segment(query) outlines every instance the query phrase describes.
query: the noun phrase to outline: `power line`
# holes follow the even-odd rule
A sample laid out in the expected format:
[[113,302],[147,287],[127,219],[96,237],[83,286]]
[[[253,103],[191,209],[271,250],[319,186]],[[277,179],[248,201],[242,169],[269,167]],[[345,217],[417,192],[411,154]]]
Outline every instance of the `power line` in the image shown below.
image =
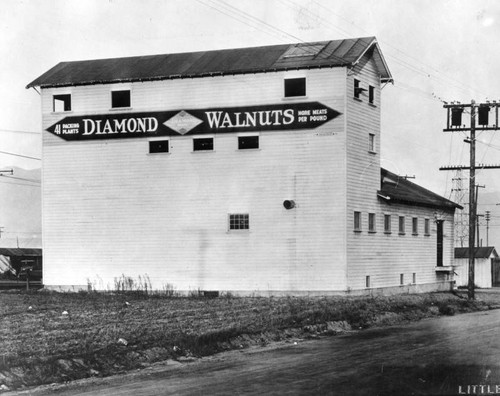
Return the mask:
[[0,128],[0,131],[3,132],[19,133],[34,134],[41,136],[41,132],[30,131],[18,130],[4,129]]
[[41,161],[41,158],[34,157],[18,154],[9,152],[1,151],[0,152],[0,153],[15,156],[30,159],[37,160]]
[[14,179],[24,181],[35,183],[36,183],[40,184],[41,182],[40,180],[32,179],[23,178],[11,176],[1,175],[0,176],[10,179]]

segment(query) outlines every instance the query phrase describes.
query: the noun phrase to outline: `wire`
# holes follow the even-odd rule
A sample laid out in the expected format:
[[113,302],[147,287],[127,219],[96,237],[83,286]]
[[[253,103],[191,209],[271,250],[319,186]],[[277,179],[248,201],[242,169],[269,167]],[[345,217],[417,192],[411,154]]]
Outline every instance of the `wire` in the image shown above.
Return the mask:
[[41,137],[41,132],[29,131],[20,130],[16,130],[4,129],[0,128],[0,131],[3,132],[21,133],[32,134],[40,135]]
[[41,161],[41,158],[38,158],[24,155],[18,154],[2,151],[0,151],[0,153],[15,156],[30,159],[37,160]]
[[32,179],[23,178],[11,176],[0,174],[0,177],[4,177],[9,179],[13,179],[30,182],[35,183],[36,183],[40,184],[41,182],[40,180]]

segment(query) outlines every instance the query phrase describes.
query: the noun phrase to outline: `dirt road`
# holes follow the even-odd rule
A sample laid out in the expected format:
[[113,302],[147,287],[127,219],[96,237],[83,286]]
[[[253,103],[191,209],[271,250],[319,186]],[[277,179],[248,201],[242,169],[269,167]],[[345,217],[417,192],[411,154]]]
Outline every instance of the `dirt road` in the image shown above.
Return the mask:
[[275,349],[234,351],[175,367],[166,366],[155,370],[145,370],[139,374],[116,377],[82,385],[18,394],[99,395],[233,395],[244,394],[267,395],[413,395],[496,394],[500,394],[500,309],[469,314],[425,320],[405,326],[365,330],[340,336],[289,344]]

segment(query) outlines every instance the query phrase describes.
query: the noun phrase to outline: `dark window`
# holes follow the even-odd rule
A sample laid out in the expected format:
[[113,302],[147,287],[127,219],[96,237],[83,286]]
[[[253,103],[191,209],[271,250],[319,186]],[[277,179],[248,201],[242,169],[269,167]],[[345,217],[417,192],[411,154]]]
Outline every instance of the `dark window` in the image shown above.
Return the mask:
[[208,151],[213,150],[213,138],[196,138],[198,139],[193,139],[193,151]]
[[229,217],[229,229],[232,230],[245,230],[249,229],[249,215],[247,214],[230,214]]
[[122,90],[118,91],[112,91],[111,95],[112,97],[112,108],[116,108],[129,107],[131,106],[131,103],[130,90]]
[[361,231],[361,212],[354,212],[354,231]]
[[376,232],[376,220],[375,213],[369,213],[369,219],[368,217],[369,222],[368,227],[369,232]]
[[167,140],[162,140],[160,141],[149,141],[149,153],[168,153],[169,151],[169,141]]
[[258,149],[259,147],[259,136],[242,136],[238,137],[238,149],[242,150],[245,149]]
[[362,91],[360,87],[360,80],[354,79],[354,97],[359,99]]
[[418,274],[414,273],[413,272],[413,276],[412,283],[415,284],[416,284],[416,275]]
[[54,95],[53,98],[53,112],[56,112],[71,111],[71,94],[62,94],[60,95]]
[[365,279],[365,286],[366,288],[370,288],[371,284],[370,283],[370,276],[366,276]]
[[400,285],[404,285],[404,274],[400,274]]
[[425,219],[424,226],[424,234],[427,236],[431,235],[430,234],[430,221],[429,219]]
[[369,86],[369,102],[370,104],[374,104],[375,98],[375,87],[371,86]]
[[400,216],[399,219],[399,233],[400,235],[404,235],[405,233],[405,218],[404,216]]
[[391,233],[391,215],[384,215],[384,232],[387,233]]
[[289,79],[285,79],[284,82],[284,91],[285,97],[289,97],[304,96],[306,95],[306,79],[304,78],[293,78]]
[[418,218],[414,218],[416,217],[412,218],[412,234],[414,235],[418,235]]

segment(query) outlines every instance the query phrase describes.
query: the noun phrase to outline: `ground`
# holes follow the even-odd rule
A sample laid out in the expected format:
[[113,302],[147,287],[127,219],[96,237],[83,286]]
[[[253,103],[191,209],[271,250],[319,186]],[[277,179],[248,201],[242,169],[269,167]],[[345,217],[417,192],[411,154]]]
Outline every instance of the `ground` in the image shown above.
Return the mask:
[[195,297],[175,297],[170,294],[122,293],[52,293],[39,291],[30,293],[22,292],[0,293],[1,308],[0,341],[3,347],[0,365],[0,387],[4,390],[20,389],[38,385],[63,382],[82,378],[103,377],[150,367],[157,362],[168,361],[177,363],[190,361],[222,351],[245,349],[252,346],[262,347],[277,342],[293,343],[303,339],[314,339],[351,331],[412,321],[428,317],[496,308],[500,302],[499,294],[479,293],[476,302],[468,301],[464,295],[442,293],[380,297],[239,298],[228,296],[210,299]]

